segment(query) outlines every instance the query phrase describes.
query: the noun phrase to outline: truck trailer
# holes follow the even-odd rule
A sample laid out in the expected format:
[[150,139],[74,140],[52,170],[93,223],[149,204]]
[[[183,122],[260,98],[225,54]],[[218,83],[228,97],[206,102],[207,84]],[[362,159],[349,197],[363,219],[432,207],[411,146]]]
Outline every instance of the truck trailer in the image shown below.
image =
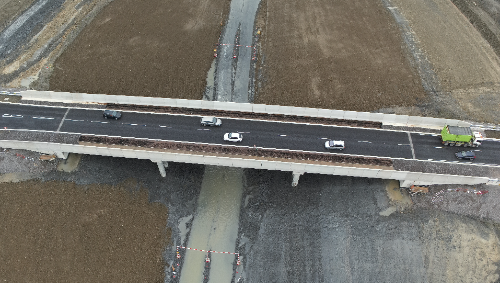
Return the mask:
[[441,139],[443,145],[455,146],[472,147],[476,147],[480,146],[482,140],[478,138],[481,137],[481,133],[473,133],[470,127],[464,127],[452,126],[446,125],[441,132]]

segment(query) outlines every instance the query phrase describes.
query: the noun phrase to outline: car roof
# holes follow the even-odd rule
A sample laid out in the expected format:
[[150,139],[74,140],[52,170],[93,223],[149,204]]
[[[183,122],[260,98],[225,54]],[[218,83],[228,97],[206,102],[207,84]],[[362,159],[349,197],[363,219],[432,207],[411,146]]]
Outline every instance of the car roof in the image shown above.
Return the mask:
[[344,141],[338,140],[329,140],[329,142],[330,146],[335,145],[339,145],[343,146],[344,145]]

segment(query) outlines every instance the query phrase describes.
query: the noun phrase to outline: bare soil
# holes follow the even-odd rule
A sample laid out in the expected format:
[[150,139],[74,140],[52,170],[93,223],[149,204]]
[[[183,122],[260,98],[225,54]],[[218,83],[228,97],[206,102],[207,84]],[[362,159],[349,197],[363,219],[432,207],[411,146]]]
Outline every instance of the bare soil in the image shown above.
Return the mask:
[[14,183],[0,183],[0,216],[1,228],[0,278],[6,282],[162,282],[164,263],[162,259],[162,251],[170,238],[165,229],[168,215],[167,207],[159,203],[149,203],[147,192],[135,181],[130,179],[117,186],[97,184],[84,186],[69,182],[53,181],[49,182],[29,181]]
[[392,106],[412,106],[423,100],[426,96],[417,73],[407,59],[399,31],[391,15],[380,1],[334,1],[320,0],[312,3],[305,1],[294,2],[262,0],[257,27],[262,30],[261,61],[259,79],[260,88],[257,93],[255,103],[286,105],[359,111],[373,111],[377,109]]
[[196,99],[201,99],[206,85],[206,76],[213,60],[213,49],[218,40],[231,1],[225,0],[183,1],[157,1],[140,2],[129,0],[118,0],[108,5],[78,37],[68,49],[55,61],[50,83],[50,90],[63,91],[123,95]]

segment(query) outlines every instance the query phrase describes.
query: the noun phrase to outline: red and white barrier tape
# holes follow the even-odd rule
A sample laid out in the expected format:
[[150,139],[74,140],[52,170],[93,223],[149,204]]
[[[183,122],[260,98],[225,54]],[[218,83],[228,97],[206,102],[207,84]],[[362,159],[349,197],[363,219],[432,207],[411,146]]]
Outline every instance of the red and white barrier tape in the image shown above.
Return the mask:
[[212,253],[227,254],[238,255],[238,260],[239,258],[239,253],[225,252],[212,251],[208,250],[198,249],[185,247],[181,246],[177,246],[177,254],[179,248],[184,249],[199,251],[203,252]]

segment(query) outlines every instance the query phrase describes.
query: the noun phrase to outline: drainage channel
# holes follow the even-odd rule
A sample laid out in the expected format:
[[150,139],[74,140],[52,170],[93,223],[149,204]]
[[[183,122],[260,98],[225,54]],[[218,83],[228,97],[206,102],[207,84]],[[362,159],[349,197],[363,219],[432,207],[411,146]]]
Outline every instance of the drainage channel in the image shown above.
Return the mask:
[[[238,234],[240,206],[243,189],[243,169],[226,167],[206,166],[200,194],[185,253],[180,279],[181,283],[201,282],[206,283],[228,283],[238,278],[236,272],[242,273],[238,251],[235,250]],[[253,33],[255,18],[260,0],[232,0],[228,20],[219,40],[213,64],[207,76],[207,84],[204,100],[230,101],[244,103],[249,103],[252,66],[252,62],[254,58]]]

